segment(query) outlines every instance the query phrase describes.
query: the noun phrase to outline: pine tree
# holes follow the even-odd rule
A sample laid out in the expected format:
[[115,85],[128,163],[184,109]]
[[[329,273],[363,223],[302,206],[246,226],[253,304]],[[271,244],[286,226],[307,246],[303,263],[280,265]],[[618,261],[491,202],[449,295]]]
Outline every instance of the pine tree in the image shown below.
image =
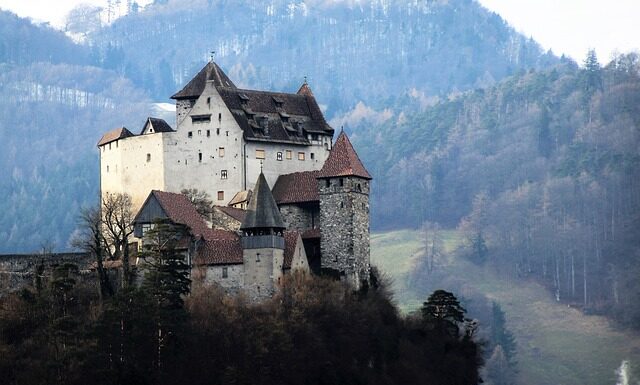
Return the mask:
[[510,366],[514,367],[516,364],[515,357],[517,352],[515,339],[511,332],[507,329],[506,324],[505,314],[498,303],[493,302],[492,307],[491,339],[495,347],[496,346],[501,346],[505,357]]
[[155,365],[160,376],[165,369],[163,364],[167,356],[175,356],[180,339],[180,335],[187,318],[187,313],[184,307],[184,298],[190,291],[189,267],[183,255],[177,249],[178,244],[188,239],[188,229],[183,225],[179,225],[164,221],[157,221],[151,230],[145,234],[144,243],[144,249],[141,255],[145,262],[146,270],[142,287],[153,299],[155,307],[155,320],[157,328],[156,353]]

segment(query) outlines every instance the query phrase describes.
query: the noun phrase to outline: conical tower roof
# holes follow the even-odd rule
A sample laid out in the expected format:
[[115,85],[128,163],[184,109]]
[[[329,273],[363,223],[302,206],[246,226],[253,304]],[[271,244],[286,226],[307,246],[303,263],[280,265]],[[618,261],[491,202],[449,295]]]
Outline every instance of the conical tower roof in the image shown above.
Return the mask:
[[226,87],[236,89],[235,85],[218,65],[214,62],[210,60],[200,71],[183,89],[171,97],[173,99],[194,99],[200,96],[204,90],[207,81],[213,81],[216,87]]
[[329,155],[317,177],[320,178],[325,178],[345,176],[355,176],[367,179],[372,179],[371,175],[367,171],[359,158],[346,134],[342,131],[339,135]]
[[260,229],[266,229],[283,230],[285,226],[269,186],[262,172],[261,171],[256,184],[247,211],[245,218],[241,226],[241,230]]

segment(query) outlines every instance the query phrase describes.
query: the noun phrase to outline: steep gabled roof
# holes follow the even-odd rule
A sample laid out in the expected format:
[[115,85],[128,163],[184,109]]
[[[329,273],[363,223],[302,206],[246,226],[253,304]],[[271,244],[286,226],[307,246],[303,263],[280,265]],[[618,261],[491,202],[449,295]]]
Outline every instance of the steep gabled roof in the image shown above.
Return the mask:
[[242,223],[244,221],[247,211],[245,210],[232,207],[224,206],[215,206],[216,210],[217,209],[228,216]]
[[284,256],[283,269],[290,269],[293,259],[295,252],[296,246],[298,246],[298,238],[301,234],[297,231],[285,231],[284,234],[285,243]]
[[120,127],[122,128],[117,128],[106,133],[102,136],[97,145],[99,147],[101,146],[117,140],[127,138],[127,137],[136,136],[125,127]]
[[227,107],[231,111],[234,118],[243,131],[244,138],[249,141],[262,141],[306,145],[310,144],[306,134],[333,135],[334,131],[327,123],[306,81],[297,93],[288,93],[238,89],[217,64],[211,61],[180,91],[171,97],[175,99],[196,99],[202,94],[208,81],[212,81]]
[[263,173],[260,173],[258,180],[255,186],[253,195],[248,207],[247,213],[240,229],[272,229],[283,230],[285,226],[268,184]]
[[233,205],[250,201],[252,193],[252,191],[250,190],[242,190],[244,191],[240,191],[234,195],[234,196],[228,204],[228,206],[232,206]]
[[157,118],[149,117],[145,123],[141,131],[141,135],[145,133],[145,131],[150,125],[153,130],[153,133],[170,132],[174,131],[166,121],[162,119]]
[[272,191],[275,201],[280,204],[315,202],[319,202],[318,185],[317,177],[320,171],[315,170],[311,171],[298,172],[279,176]]
[[[157,200],[168,219],[177,224],[182,224],[188,227],[194,236],[202,236],[206,238],[210,238],[214,237],[214,230],[209,228],[204,220],[198,212],[195,207],[186,195],[161,191],[157,190],[153,190],[150,195]],[[136,223],[137,217],[134,220]],[[151,198],[150,196],[147,200]]]
[[328,157],[318,175],[318,178],[324,178],[344,176],[355,176],[367,179],[373,179],[360,160],[346,134],[342,131],[338,137]]
[[235,85],[215,62],[211,61],[193,78],[182,90],[170,97],[177,100],[182,99],[196,99],[201,95],[206,85],[207,81],[212,81],[216,87],[223,87],[236,88]]
[[226,105],[232,113],[236,121],[243,131],[245,139],[249,141],[261,141],[278,142],[308,145],[307,133],[327,135],[333,136],[334,130],[326,122],[322,113],[313,96],[298,94],[240,89],[220,87],[218,91]]

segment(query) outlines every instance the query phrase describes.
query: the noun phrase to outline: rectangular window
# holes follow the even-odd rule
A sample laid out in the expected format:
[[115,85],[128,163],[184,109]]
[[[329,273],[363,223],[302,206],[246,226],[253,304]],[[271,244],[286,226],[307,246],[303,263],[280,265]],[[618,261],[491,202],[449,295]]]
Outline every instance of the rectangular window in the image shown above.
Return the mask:
[[199,153],[198,154],[198,158],[199,162],[202,162],[203,156],[201,152]]
[[286,150],[286,158],[287,160],[291,160],[292,158],[292,151],[290,150]]
[[198,136],[202,135],[201,134],[201,130],[198,130]]
[[219,157],[224,157],[225,155],[225,148],[223,147],[219,147]]
[[113,143],[109,143],[109,150],[111,150],[112,144]]
[[223,267],[222,270],[222,278],[228,278],[228,269],[227,267]]
[[303,152],[298,152],[298,160],[304,161],[305,159],[305,153]]
[[224,191],[218,191],[217,193],[217,197],[220,201],[224,200]]
[[210,137],[210,130],[206,130],[206,136],[209,137]]
[[188,133],[188,138],[192,138],[193,137],[193,133],[194,132],[190,131]]
[[256,262],[260,262],[260,253],[256,253]]
[[315,154],[314,153],[310,153],[310,158],[311,160],[315,159]]
[[148,153],[146,155],[146,162],[150,162],[151,160],[151,155],[152,154]]
[[276,157],[278,161],[282,161],[283,160],[283,156],[282,152],[277,152],[277,157]]
[[195,115],[191,116],[192,120],[192,123],[207,123],[211,121],[211,116],[210,114],[208,115]]
[[221,179],[227,179],[227,170],[221,170]]
[[265,150],[260,149],[256,149],[256,159],[265,159]]

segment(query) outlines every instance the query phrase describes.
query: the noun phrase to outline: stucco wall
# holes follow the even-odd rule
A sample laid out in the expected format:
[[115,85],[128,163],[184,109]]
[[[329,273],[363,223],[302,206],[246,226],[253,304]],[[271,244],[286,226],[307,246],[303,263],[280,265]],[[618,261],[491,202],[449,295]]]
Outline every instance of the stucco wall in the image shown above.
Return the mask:
[[[245,275],[245,286],[244,290],[251,299],[257,299],[271,297],[274,293],[277,286],[281,282],[283,271],[284,253],[282,249],[266,248],[259,248],[255,249],[244,249],[243,256]],[[260,256],[258,260],[258,253]]]
[[[181,109],[183,116],[178,115],[179,122],[176,132],[171,134],[171,140],[165,145],[165,183],[167,191],[178,192],[186,188],[194,188],[208,193],[215,204],[220,205],[226,205],[236,193],[242,189],[242,139],[242,131],[219,95],[212,82],[208,82],[202,94],[187,114],[186,109]],[[210,115],[210,122],[192,122],[192,116]],[[224,191],[224,199],[218,199],[218,191]],[[220,156],[220,148],[224,148],[224,155]],[[226,170],[226,179],[223,178],[222,170]]]
[[[205,276],[203,280],[205,285],[217,284],[219,285],[229,292],[238,292],[244,285],[244,267],[240,264],[235,264],[233,265],[219,265],[207,266]],[[223,271],[226,267],[227,271],[227,277],[223,279]]]
[[152,189],[165,190],[163,170],[164,166],[164,155],[163,144],[165,137],[169,134],[163,133],[150,134],[126,138],[104,145],[99,148],[101,160],[101,191],[103,195],[107,193],[128,193],[132,199],[134,213],[138,211]]

